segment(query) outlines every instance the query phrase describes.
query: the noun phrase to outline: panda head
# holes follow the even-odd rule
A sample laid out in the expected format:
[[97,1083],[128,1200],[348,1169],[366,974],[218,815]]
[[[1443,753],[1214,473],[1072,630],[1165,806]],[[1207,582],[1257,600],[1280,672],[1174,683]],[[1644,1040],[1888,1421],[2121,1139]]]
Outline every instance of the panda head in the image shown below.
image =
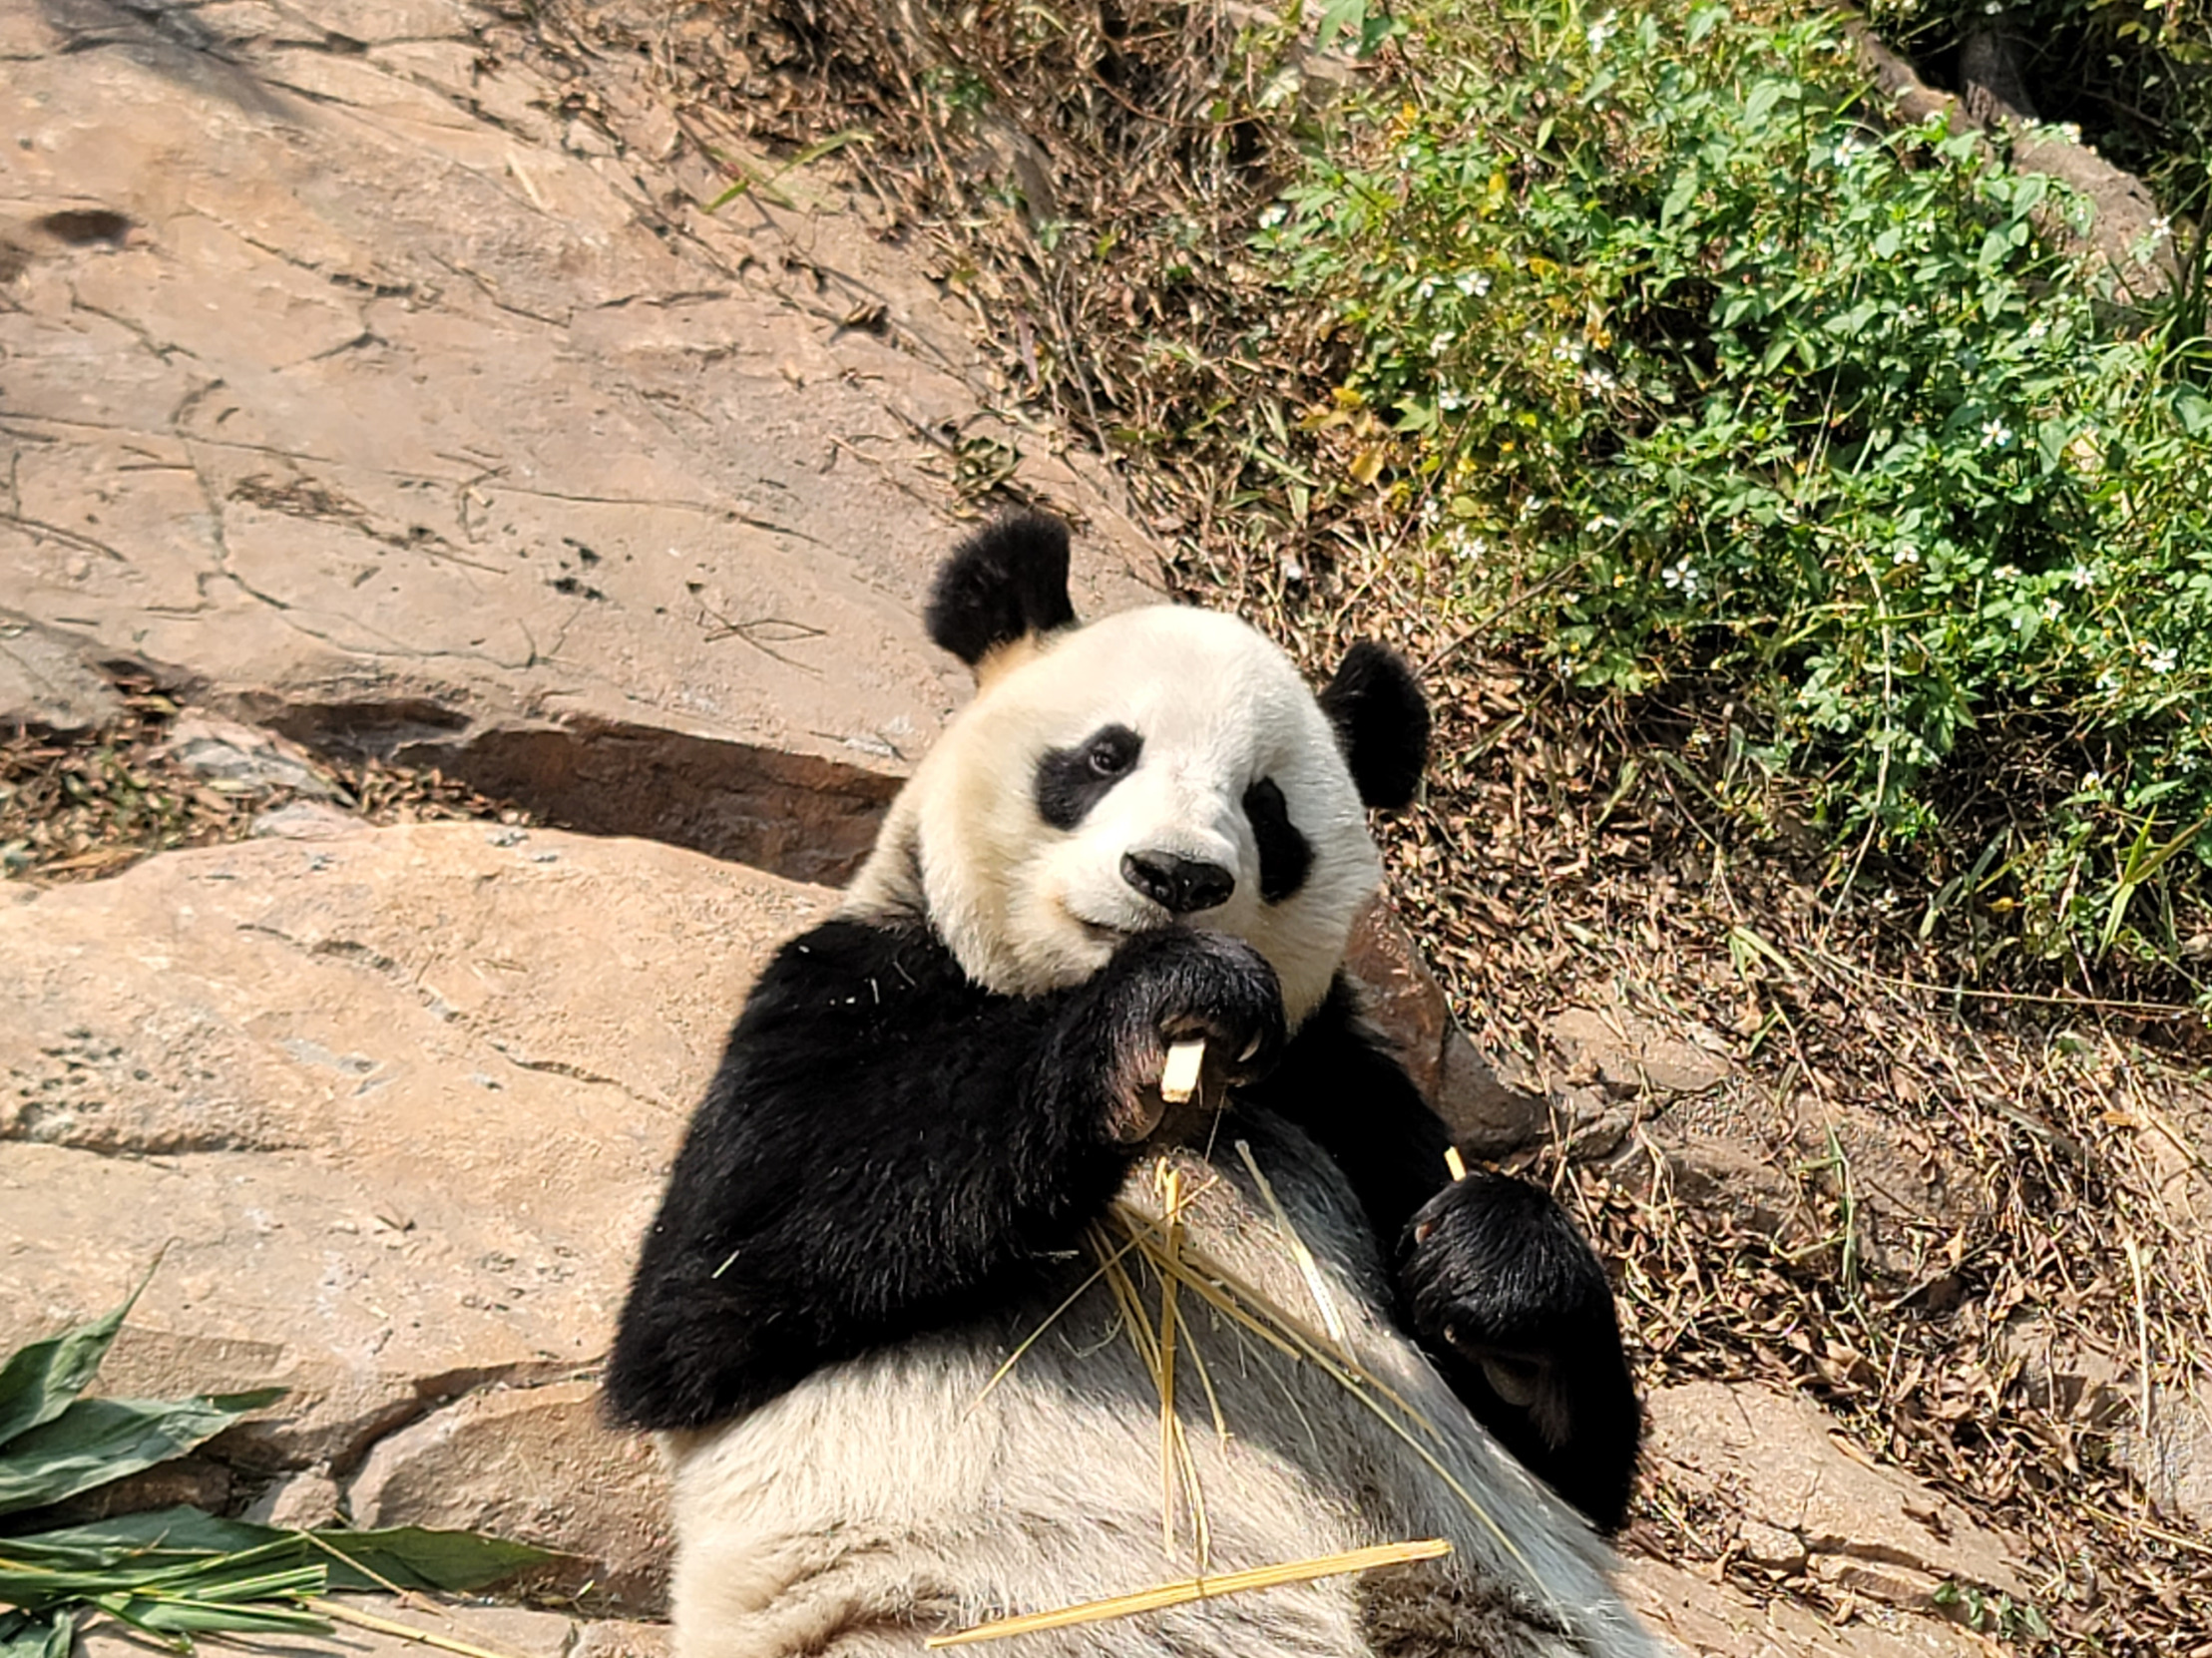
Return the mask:
[[1236,618],[1172,605],[1146,608],[1078,626],[1068,595],[1068,531],[1056,520],[1028,515],[1002,521],[964,544],[940,571],[926,619],[933,638],[976,670],[979,695],[948,727],[894,804],[876,849],[852,887],[848,911],[926,917],[973,981],[1004,995],[1037,995],[1086,981],[1129,935],[1178,923],[1238,936],[1256,947],[1276,969],[1293,1029],[1327,997],[1355,918],[1380,882],[1379,858],[1366,826],[1365,807],[1400,808],[1411,798],[1425,761],[1430,717],[1405,663],[1381,645],[1357,644],[1318,699],[1281,649]]

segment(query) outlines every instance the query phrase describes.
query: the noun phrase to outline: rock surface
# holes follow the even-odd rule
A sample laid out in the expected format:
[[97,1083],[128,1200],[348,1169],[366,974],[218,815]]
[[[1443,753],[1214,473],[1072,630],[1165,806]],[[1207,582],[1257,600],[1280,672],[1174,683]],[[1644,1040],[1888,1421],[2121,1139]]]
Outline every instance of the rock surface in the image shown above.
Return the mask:
[[[927,576],[957,535],[947,447],[982,416],[965,319],[858,223],[751,200],[725,222],[689,206],[683,182],[606,125],[669,125],[630,65],[602,65],[589,119],[571,116],[564,85],[485,34],[494,17],[455,0],[346,0],[147,10],[98,0],[0,3],[0,278],[6,492],[0,495],[0,590],[47,632],[10,624],[0,645],[0,721],[33,702],[69,723],[93,718],[82,657],[135,657],[220,711],[244,711],[304,738],[432,759],[485,788],[545,789],[544,811],[598,832],[644,832],[772,865],[739,818],[700,822],[697,798],[616,793],[567,741],[660,744],[665,767],[745,780],[780,802],[842,779],[868,818],[965,689],[965,672],[925,643],[916,617]],[[1114,609],[1144,594],[1152,554],[1107,497],[1032,440],[1015,480],[1090,522],[1078,600]],[[850,834],[798,875],[839,874],[856,849]]]
[[1864,1461],[1847,1451],[1816,1405],[1753,1386],[1689,1383],[1661,1390],[1649,1400],[1651,1456],[1678,1490],[1709,1503],[1748,1561],[1779,1574],[1803,1573],[1857,1596],[1908,1610],[1935,1611],[1938,1585],[1951,1581],[2024,1598],[2025,1589],[2002,1539],[1975,1522],[1956,1502],[1900,1472]]
[[1839,1629],[1807,1607],[1783,1599],[1760,1603],[1738,1590],[1646,1557],[1631,1561],[1623,1583],[1633,1604],[1649,1625],[1694,1658],[1991,1658],[1991,1644],[1954,1625],[1875,1609]]
[[0,734],[12,728],[39,727],[66,734],[93,729],[117,719],[124,706],[112,685],[87,659],[92,652],[86,643],[9,612],[0,611]]
[[170,854],[100,885],[8,893],[0,909],[0,951],[18,985],[0,1012],[0,1350],[115,1304],[160,1260],[110,1359],[103,1383],[118,1393],[175,1395],[282,1383],[291,1397],[223,1440],[224,1455],[250,1469],[320,1468],[347,1479],[356,1512],[418,1516],[494,1491],[504,1529],[588,1554],[600,1583],[652,1605],[656,1470],[643,1443],[605,1431],[572,1379],[604,1354],[629,1262],[691,1104],[716,1060],[730,1018],[765,951],[824,911],[830,895],[664,846],[464,824],[393,827],[310,844],[273,840]]

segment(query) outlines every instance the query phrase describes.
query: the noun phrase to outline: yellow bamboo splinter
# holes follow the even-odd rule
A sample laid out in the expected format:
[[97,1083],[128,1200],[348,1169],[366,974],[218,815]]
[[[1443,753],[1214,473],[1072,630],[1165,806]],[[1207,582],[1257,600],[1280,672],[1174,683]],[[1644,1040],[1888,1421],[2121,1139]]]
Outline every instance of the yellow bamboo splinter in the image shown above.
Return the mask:
[[1172,1044],[1168,1051],[1159,1086],[1161,1097],[1168,1103],[1179,1104],[1187,1102],[1196,1090],[1204,1055],[1204,1038],[1196,1038]]
[[1270,1588],[1447,1555],[1453,1547],[1448,1540],[1439,1538],[1366,1547],[1306,1560],[1165,1583],[1139,1591],[1053,1610],[992,1621],[945,1635],[929,1637],[925,1644],[932,1649],[1114,1619],[1235,1593]]

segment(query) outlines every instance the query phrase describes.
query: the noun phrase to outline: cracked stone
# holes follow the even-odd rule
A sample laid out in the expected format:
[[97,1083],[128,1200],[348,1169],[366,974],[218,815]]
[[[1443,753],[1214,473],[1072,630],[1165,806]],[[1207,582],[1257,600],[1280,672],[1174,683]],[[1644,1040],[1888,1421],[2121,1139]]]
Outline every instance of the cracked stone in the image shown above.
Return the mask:
[[1652,1430],[1647,1452],[1668,1482],[1737,1514],[1747,1544],[1787,1552],[1776,1539],[1786,1534],[1814,1574],[1896,1607],[1926,1610],[1936,1582],[1957,1581],[2027,1598],[2009,1543],[1947,1496],[1898,1470],[1872,1464],[1846,1452],[1818,1406],[1755,1386],[1696,1382],[1660,1389],[1648,1401]]
[[1605,1014],[1585,1009],[1571,1009],[1553,1019],[1547,1033],[1565,1060],[1572,1079],[1601,1081],[1618,1096],[1626,1097],[1647,1091],[1691,1095],[1719,1086],[1731,1074],[1726,1056],[1707,1047],[1674,1037],[1650,1023],[1620,1011]]
[[653,1614],[664,1610],[668,1539],[666,1472],[649,1439],[607,1427],[595,1383],[571,1382],[534,1388],[490,1390],[463,1398],[377,1443],[346,1489],[353,1523],[371,1527],[407,1525],[476,1530],[538,1543],[568,1556],[537,1587],[574,1592],[590,1582],[599,1594],[629,1611]]
[[1879,1604],[1859,1603],[1848,1625],[1836,1626],[1810,1608],[1783,1598],[1756,1601],[1730,1584],[1713,1582],[1667,1563],[1641,1558],[1628,1561],[1622,1584],[1641,1615],[1691,1658],[1990,1658],[1990,1643],[1955,1624],[1905,1615]]
[[1807,1563],[1808,1553],[1803,1538],[1795,1531],[1768,1524],[1757,1519],[1745,1518],[1738,1523],[1737,1541],[1742,1557],[1753,1564],[1784,1572],[1795,1572]]
[[[0,150],[10,305],[0,312],[9,492],[0,496],[0,592],[29,619],[147,661],[220,714],[435,705],[462,731],[657,729],[696,744],[814,759],[860,775],[895,779],[967,692],[964,672],[927,644],[915,617],[933,567],[963,530],[932,433],[981,427],[990,378],[969,317],[827,191],[787,230],[805,260],[785,275],[782,210],[765,204],[742,234],[685,204],[703,161],[679,145],[641,64],[597,64],[594,90],[642,136],[619,165],[563,149],[562,84],[532,66],[528,37],[481,11],[440,0],[309,0],[280,10],[233,0],[188,14],[207,50],[180,76],[153,26],[121,15],[115,26],[146,50],[74,53],[52,11],[8,18],[16,54],[0,87],[0,129],[28,142]],[[1156,554],[1117,504],[1116,485],[1026,438],[1019,476],[1032,492],[1090,521],[1077,579],[1085,610],[1118,609],[1155,590]],[[38,230],[57,213],[98,214],[116,233],[69,238]],[[880,333],[841,325],[862,306],[884,315]],[[0,646],[0,691],[25,675]],[[395,734],[353,725],[361,747]]]
[[83,642],[6,612],[0,612],[0,731],[30,727],[68,734],[93,729],[121,717],[124,703],[112,684],[87,659],[92,653]]
[[2146,1437],[2138,1414],[2115,1437],[2114,1450],[2119,1459],[2142,1480],[2159,1512],[2175,1522],[2199,1527],[2212,1526],[2212,1386],[2199,1382],[2193,1389],[2155,1384],[2151,1392],[2150,1432]]
[[705,1085],[749,979],[771,948],[825,912],[833,895],[660,845],[454,823],[369,830],[310,846],[274,839],[166,854],[101,883],[8,894],[0,904],[0,946],[12,993],[0,1001],[0,1352],[114,1305],[160,1260],[103,1373],[117,1394],[169,1397],[282,1384],[290,1397],[223,1442],[233,1461],[271,1471],[323,1463],[344,1474],[374,1440],[476,1386],[569,1377],[604,1353],[631,1259],[691,1104]]
[[242,791],[281,788],[305,799],[327,801],[345,798],[345,791],[305,751],[266,730],[188,711],[171,728],[161,750],[167,757],[220,787],[229,785]]
[[248,1521],[289,1529],[312,1529],[329,1525],[339,1521],[342,1491],[326,1469],[317,1467],[282,1476],[266,1487],[241,1515]]

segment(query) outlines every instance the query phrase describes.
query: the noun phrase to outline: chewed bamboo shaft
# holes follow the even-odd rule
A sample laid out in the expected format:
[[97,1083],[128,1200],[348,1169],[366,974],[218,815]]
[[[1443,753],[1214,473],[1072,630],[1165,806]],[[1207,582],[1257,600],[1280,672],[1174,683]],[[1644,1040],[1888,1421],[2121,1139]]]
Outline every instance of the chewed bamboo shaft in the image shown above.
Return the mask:
[[1437,1538],[1367,1547],[1304,1560],[1170,1582],[1139,1591],[1053,1610],[997,1620],[926,1640],[932,1649],[1115,1619],[1226,1595],[1265,1589],[1442,1556],[1451,1553],[1450,1541]]
[[1205,1044],[1203,1037],[1172,1043],[1168,1051],[1159,1086],[1161,1096],[1168,1104],[1186,1103],[1196,1091],[1203,1062]]

